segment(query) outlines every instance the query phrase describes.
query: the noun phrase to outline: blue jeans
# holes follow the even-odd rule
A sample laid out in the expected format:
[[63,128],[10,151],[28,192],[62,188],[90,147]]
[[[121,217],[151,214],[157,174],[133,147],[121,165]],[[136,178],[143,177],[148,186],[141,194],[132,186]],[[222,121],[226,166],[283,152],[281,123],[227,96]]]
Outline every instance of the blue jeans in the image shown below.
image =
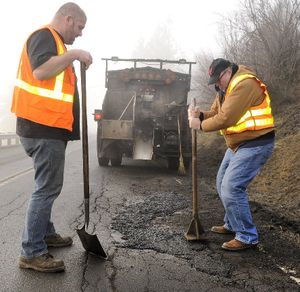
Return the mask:
[[249,184],[257,174],[261,168],[266,162],[271,155],[274,147],[274,141],[265,145],[246,148],[241,148],[234,152],[230,149],[227,149],[217,174],[217,190],[224,208],[225,209],[224,226],[227,229],[235,232],[235,239],[247,244],[258,244],[258,233],[256,227],[253,222],[250,209],[246,190]]
[[51,220],[51,212],[54,201],[60,193],[63,185],[66,142],[61,140],[51,139],[28,138],[20,137],[20,140],[27,154],[32,158],[35,172],[34,178],[35,182],[35,188],[28,205],[25,221],[25,225],[22,237],[22,246],[21,255],[27,258],[39,256],[48,252],[46,244],[44,240],[45,236],[56,234],[54,226]]

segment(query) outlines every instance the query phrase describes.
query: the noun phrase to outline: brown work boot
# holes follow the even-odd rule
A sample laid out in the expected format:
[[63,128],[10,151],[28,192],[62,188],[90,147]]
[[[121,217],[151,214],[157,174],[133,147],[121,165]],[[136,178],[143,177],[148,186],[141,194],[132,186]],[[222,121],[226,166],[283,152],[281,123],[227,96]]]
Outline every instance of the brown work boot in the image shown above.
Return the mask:
[[44,239],[48,247],[63,247],[72,245],[73,241],[71,237],[68,236],[64,237],[60,236],[59,234],[55,234],[55,235],[46,236]]
[[239,251],[247,249],[256,247],[258,245],[256,244],[247,244],[235,239],[232,240],[227,242],[225,242],[223,243],[222,248],[229,251]]
[[65,267],[63,261],[58,259],[54,259],[53,256],[48,253],[46,253],[46,254],[28,259],[24,257],[21,256],[19,259],[19,267],[22,268],[27,269],[31,269],[42,272],[60,272],[64,271]]
[[224,226],[213,226],[211,229],[212,232],[220,234],[234,234],[234,232],[225,228]]

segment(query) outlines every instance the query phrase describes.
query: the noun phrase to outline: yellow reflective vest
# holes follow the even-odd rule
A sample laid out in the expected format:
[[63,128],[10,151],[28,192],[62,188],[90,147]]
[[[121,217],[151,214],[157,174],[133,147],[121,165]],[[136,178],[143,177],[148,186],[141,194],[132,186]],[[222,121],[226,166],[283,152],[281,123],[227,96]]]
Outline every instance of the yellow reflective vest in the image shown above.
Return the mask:
[[265,98],[263,102],[259,105],[250,107],[247,111],[234,126],[229,127],[222,132],[225,134],[234,134],[239,133],[250,130],[252,131],[264,129],[274,127],[274,119],[272,113],[270,102],[270,97],[267,90],[266,85],[261,81],[254,75],[250,74],[242,74],[232,79],[228,87],[226,92],[225,99],[232,91],[237,84],[242,81],[248,78],[253,78],[257,81],[264,92]]
[[[76,78],[71,65],[59,74],[48,80],[38,80],[33,77],[30,62],[27,51],[27,41],[23,48],[14,89],[11,111],[15,113],[17,117],[20,117],[47,126],[66,129],[72,132],[73,118],[73,104]],[[58,33],[47,25],[45,28],[49,29],[53,36],[57,47],[57,55],[61,55],[66,52],[66,48]]]

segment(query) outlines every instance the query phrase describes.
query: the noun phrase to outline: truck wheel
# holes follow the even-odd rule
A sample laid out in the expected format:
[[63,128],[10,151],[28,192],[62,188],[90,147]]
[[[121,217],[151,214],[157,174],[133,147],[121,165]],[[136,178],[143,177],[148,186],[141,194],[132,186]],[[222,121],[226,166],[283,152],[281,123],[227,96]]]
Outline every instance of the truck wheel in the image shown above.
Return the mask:
[[179,166],[179,159],[175,157],[169,157],[168,160],[168,169],[173,170],[177,170]]
[[183,157],[184,166],[186,170],[188,170],[190,166],[191,162],[191,158],[189,157]]
[[109,160],[108,158],[104,157],[98,157],[98,160],[99,166],[108,166]]
[[120,157],[112,158],[111,159],[111,165],[115,167],[118,166],[120,166],[122,162],[122,156],[118,156]]

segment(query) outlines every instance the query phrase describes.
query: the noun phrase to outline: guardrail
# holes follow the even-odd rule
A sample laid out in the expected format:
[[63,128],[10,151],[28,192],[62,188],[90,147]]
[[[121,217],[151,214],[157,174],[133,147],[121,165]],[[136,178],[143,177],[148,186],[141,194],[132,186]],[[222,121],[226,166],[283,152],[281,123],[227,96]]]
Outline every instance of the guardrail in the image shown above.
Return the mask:
[[2,134],[0,132],[0,148],[3,147],[8,147],[20,144],[19,136],[14,133],[10,133]]

